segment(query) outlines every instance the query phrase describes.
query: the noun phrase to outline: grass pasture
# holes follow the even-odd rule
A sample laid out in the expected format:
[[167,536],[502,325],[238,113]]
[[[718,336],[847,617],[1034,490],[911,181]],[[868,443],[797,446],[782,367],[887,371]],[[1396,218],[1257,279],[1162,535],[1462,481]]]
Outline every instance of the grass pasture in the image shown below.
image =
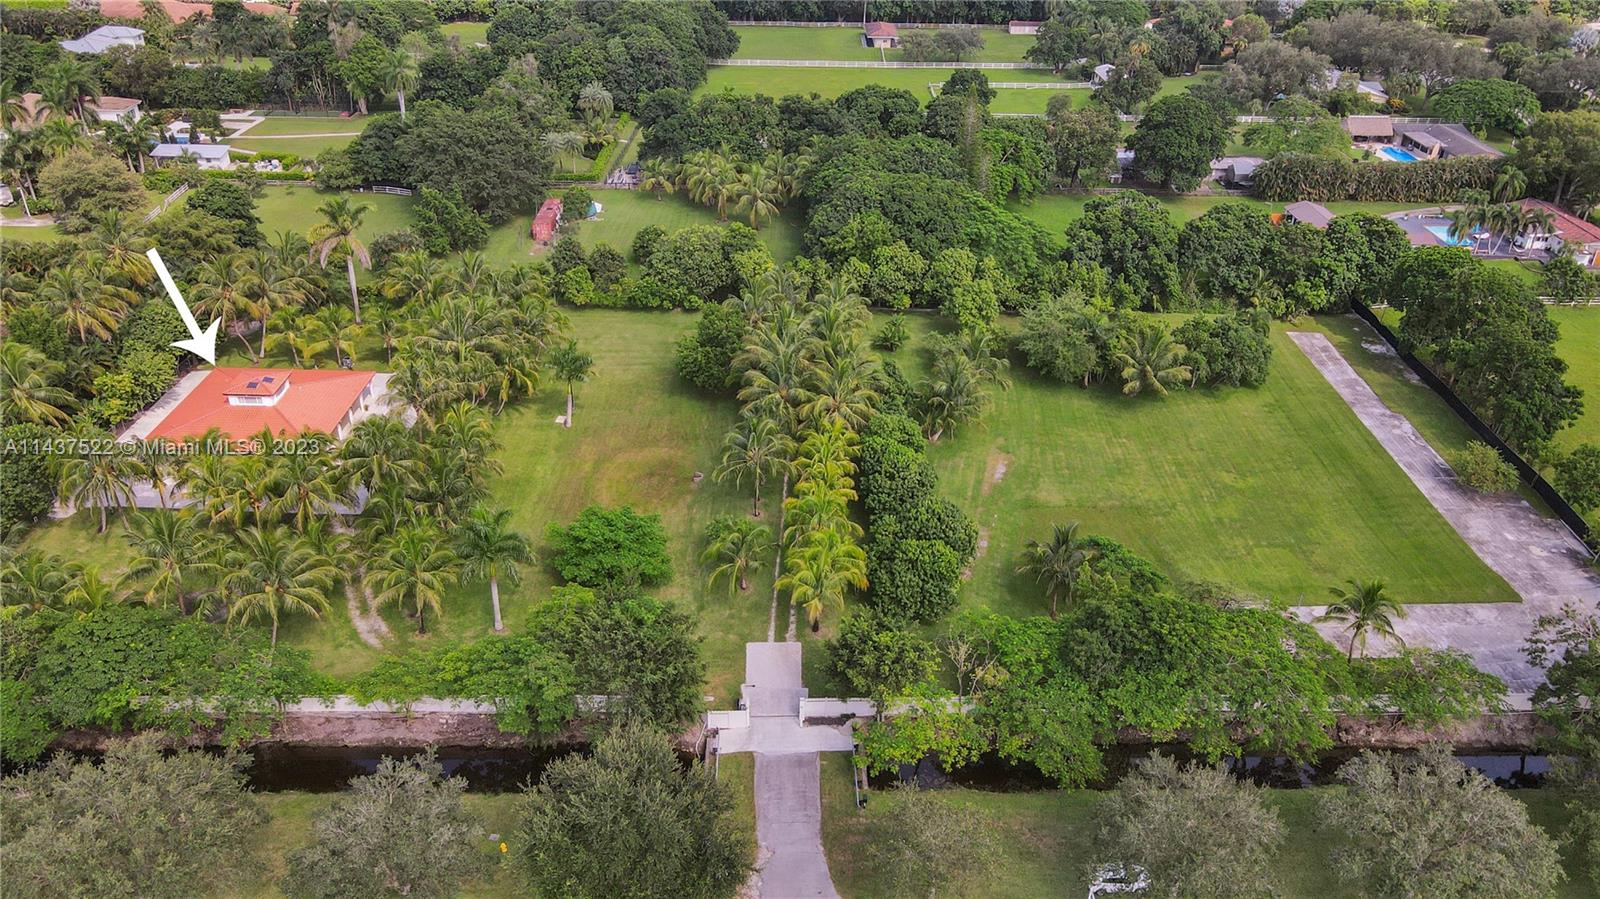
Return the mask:
[[1566,451],[1585,441],[1600,443],[1600,308],[1551,307],[1550,317],[1560,326],[1560,339],[1557,345],[1558,354],[1569,364],[1566,380],[1584,390],[1585,409],[1581,418],[1572,426],[1559,433],[1557,443]]
[[[754,25],[733,27],[740,38],[740,45],[734,59],[776,59],[907,62],[903,50],[879,50],[863,46],[860,26],[820,27]],[[986,27],[981,29],[985,46],[962,61],[969,62],[1025,62],[1025,52],[1034,45],[1035,39],[1033,35],[1010,35],[1005,28]]]
[[[303,235],[322,220],[316,208],[338,195],[306,185],[290,187],[266,187],[257,202],[256,213],[260,220],[263,233],[270,235],[281,230],[293,231]],[[410,208],[413,202],[411,198],[381,193],[349,193],[355,204],[369,207],[357,236],[367,243],[380,235],[409,227],[411,223]]]
[[445,36],[458,38],[463,47],[471,47],[478,44],[487,44],[487,37],[488,23],[479,21],[462,21],[442,25],[441,29]]
[[[1097,832],[1096,811],[1105,794],[1086,790],[1022,792],[994,792],[951,787],[930,793],[936,801],[987,816],[993,823],[1000,858],[987,878],[958,883],[944,896],[969,898],[1003,896],[1024,899],[1085,895],[1089,870],[1095,863],[1093,843]],[[1274,861],[1275,895],[1284,899],[1354,899],[1356,892],[1337,879],[1329,855],[1343,837],[1322,823],[1319,805],[1335,787],[1292,790],[1268,789],[1263,798],[1281,817],[1285,840]],[[864,810],[855,809],[847,755],[834,753],[822,755],[822,835],[833,881],[845,899],[888,895],[891,887],[883,869],[874,865],[868,850],[872,820],[883,812],[884,803],[870,801]],[[1527,807],[1531,820],[1559,839],[1569,817],[1562,791],[1545,789],[1511,791]],[[1558,887],[1556,895],[1562,899],[1593,895],[1567,845],[1562,852],[1571,879]]]
[[[1179,392],[1165,398],[1123,398],[1112,387],[1083,388],[1044,381],[1025,368],[1014,369],[1014,389],[997,393],[985,420],[945,438],[931,450],[943,492],[974,517],[980,528],[980,553],[963,594],[963,604],[1011,614],[1036,614],[1043,609],[1038,587],[1014,569],[1027,540],[1048,538],[1052,524],[1081,521],[1086,531],[1116,538],[1178,578],[1217,581],[1256,595],[1293,603],[1321,603],[1328,587],[1351,577],[1383,576],[1396,597],[1408,602],[1516,601],[1516,594],[1480,560],[1426,500],[1278,325],[1274,327],[1272,373],[1261,389]],[[927,364],[918,339],[901,351],[903,368],[914,372]],[[927,334],[932,324],[919,316],[914,333]]]
[[[931,98],[928,84],[944,82],[954,70],[936,69],[837,68],[774,66],[713,66],[708,69],[706,82],[695,93],[701,94],[730,89],[740,93],[761,93],[773,96],[816,93],[828,99],[871,83],[910,91],[924,104]],[[1048,70],[1003,70],[987,73],[992,81],[1029,82],[1049,82],[1064,80]]]

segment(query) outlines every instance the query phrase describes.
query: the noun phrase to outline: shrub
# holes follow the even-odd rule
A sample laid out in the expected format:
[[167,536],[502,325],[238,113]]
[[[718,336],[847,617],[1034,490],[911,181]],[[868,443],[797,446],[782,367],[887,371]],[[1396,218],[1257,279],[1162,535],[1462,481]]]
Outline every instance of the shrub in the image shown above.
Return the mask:
[[552,566],[566,581],[595,589],[630,585],[657,586],[671,578],[671,563],[666,551],[666,537],[659,515],[640,516],[627,506],[613,509],[590,505],[566,529],[552,523],[547,532]]
[[937,649],[930,641],[872,612],[859,612],[846,617],[840,626],[837,637],[827,644],[830,669],[857,695],[880,699],[897,697],[907,694],[916,686],[937,677],[940,666],[940,657]]
[[120,357],[115,369],[97,376],[94,382],[95,398],[89,407],[91,416],[103,427],[113,427],[127,420],[158,399],[171,384],[176,370],[176,361],[171,354],[142,348]]
[[587,267],[596,285],[605,290],[617,284],[626,271],[627,263],[621,254],[607,243],[599,243],[591,252],[587,260]]
[[1600,508],[1600,445],[1592,443],[1583,443],[1555,463],[1555,483],[1563,498],[1581,513],[1585,514]]
[[1452,454],[1450,461],[1461,482],[1477,492],[1487,494],[1509,491],[1515,489],[1519,481],[1517,470],[1492,447],[1480,441],[1471,441],[1459,452]]
[[0,428],[0,538],[9,538],[17,529],[24,528],[43,517],[53,506],[57,483],[49,454],[39,450],[39,442],[49,439],[58,433],[38,424],[21,422]]
[[482,852],[483,824],[463,804],[465,781],[458,777],[443,778],[443,769],[431,754],[404,759],[385,757],[372,775],[355,778],[312,823],[312,842],[288,856],[289,873],[281,885],[288,896],[327,899],[349,896],[392,897],[446,897],[456,895],[466,881],[490,874],[493,866]]
[[682,337],[676,346],[677,369],[681,377],[698,388],[709,391],[722,391],[734,386],[736,379],[731,362],[743,350],[745,329],[743,317],[735,310],[719,305],[711,305],[702,312],[695,331]]
[[457,251],[480,249],[487,243],[489,232],[486,220],[463,201],[458,188],[449,194],[427,187],[421,187],[417,192],[417,201],[413,208],[416,234],[421,238],[424,248],[433,255],[442,255]]
[[631,247],[631,251],[634,261],[642,265],[647,263],[655,249],[668,233],[664,227],[652,224],[645,227],[635,234]]
[[928,496],[918,503],[895,511],[890,515],[883,515],[873,521],[874,531],[893,529],[904,539],[930,540],[941,542],[954,552],[962,565],[970,563],[975,555],[978,530],[971,518],[953,502],[942,497]]
[[879,438],[919,453],[926,452],[927,441],[916,421],[904,414],[881,414],[868,421],[862,431],[862,438],[867,440]]
[[880,524],[890,516],[884,516],[874,521],[873,539],[868,546],[868,578],[871,588],[867,598],[872,607],[890,620],[928,622],[936,620],[952,610],[958,602],[957,589],[960,580],[961,561],[953,550],[942,542],[931,540],[905,539]]
[[171,302],[149,299],[138,306],[120,325],[117,333],[119,354],[123,357],[130,357],[141,352],[165,354],[176,358],[181,351],[170,345],[175,341],[187,338],[189,333]]
[[1173,339],[1188,349],[1182,360],[1191,370],[1194,383],[1209,386],[1238,386],[1257,387],[1266,381],[1272,352],[1265,321],[1255,318],[1250,312],[1240,312],[1232,315],[1214,318],[1201,316],[1190,319],[1174,332]]
[[903,316],[895,315],[888,318],[875,334],[873,340],[873,347],[885,352],[893,352],[899,349],[909,338],[909,332]]
[[932,466],[922,453],[883,439],[862,440],[859,458],[860,471],[859,486],[867,512],[873,516],[908,508],[934,495],[937,482]]
[[647,275],[637,280],[626,279],[619,286],[619,293],[622,298],[622,305],[632,308],[651,309],[663,309],[682,308],[693,310],[700,308],[703,304],[700,298],[683,288]]
[[566,234],[557,239],[550,252],[549,261],[556,275],[561,275],[573,268],[586,266],[587,258],[587,253],[577,238],[571,234]]
[[142,206],[145,201],[139,179],[114,157],[84,149],[70,151],[54,159],[44,166],[38,177],[38,188],[53,204],[58,221],[66,231],[87,231],[94,219],[106,211],[119,210],[131,211]]
[[372,258],[373,268],[380,270],[384,267],[396,256],[400,254],[420,251],[424,250],[424,242],[416,232],[410,229],[402,229],[383,234],[373,239],[369,245],[369,250]]
[[1263,199],[1282,202],[1301,200],[1324,202],[1345,200],[1438,203],[1455,202],[1465,190],[1487,190],[1493,183],[1500,161],[1489,157],[1461,157],[1405,163],[1358,162],[1349,158],[1303,154],[1284,154],[1266,162],[1256,172],[1255,195]]
[[566,190],[562,196],[562,212],[561,219],[563,223],[572,223],[582,221],[588,217],[589,210],[593,202],[593,198],[588,189],[582,186],[575,186]]
[[255,214],[255,199],[249,186],[238,180],[207,180],[185,197],[188,208],[208,212],[235,225],[235,241],[242,247],[253,247],[261,242],[260,220]]

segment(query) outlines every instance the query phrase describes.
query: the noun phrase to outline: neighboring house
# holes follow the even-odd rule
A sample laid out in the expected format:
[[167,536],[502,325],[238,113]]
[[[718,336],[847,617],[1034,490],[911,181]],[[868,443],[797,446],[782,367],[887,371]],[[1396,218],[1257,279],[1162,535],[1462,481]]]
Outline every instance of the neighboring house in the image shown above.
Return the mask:
[[201,169],[232,169],[232,163],[229,153],[229,146],[224,144],[195,144],[160,143],[149,154],[158,164],[168,162],[183,156],[194,158]]
[[[203,13],[209,16],[214,13],[211,2],[190,2],[186,0],[156,0],[157,4],[174,23],[181,23],[192,17]],[[144,0],[99,0],[99,12],[108,18],[137,20],[144,16]],[[260,0],[247,0],[242,4],[247,11],[269,15],[288,14],[291,10],[277,4]],[[298,4],[290,3],[290,8]]]
[[1094,67],[1091,82],[1093,85],[1098,86],[1105,84],[1109,79],[1116,68],[1113,64],[1107,63],[1103,63]]
[[882,22],[870,22],[863,27],[863,42],[866,47],[872,48],[891,49],[899,47],[900,41],[897,27],[894,23]]
[[[102,96],[98,101],[84,100],[85,110],[94,115],[102,122],[137,122],[142,116],[141,101],[137,99],[112,96]],[[42,120],[42,95],[33,91],[20,95],[24,109],[24,122],[19,124],[20,130],[29,130]]]
[[145,42],[144,37],[145,33],[142,29],[120,25],[104,25],[77,39],[60,41],[61,47],[69,52],[83,54],[102,54],[115,47],[142,47]]
[[1287,205],[1284,212],[1284,218],[1287,222],[1307,224],[1317,228],[1325,230],[1334,217],[1334,213],[1321,204],[1307,201],[1301,201]]
[[1229,187],[1243,189],[1254,185],[1254,171],[1266,160],[1256,157],[1234,156],[1236,157],[1223,157],[1212,161],[1210,179]]
[[1396,135],[1392,117],[1385,115],[1348,116],[1344,121],[1344,128],[1354,141],[1367,142],[1391,143]]
[[1501,157],[1504,153],[1474,136],[1465,126],[1458,124],[1405,124],[1395,127],[1400,146],[1426,158],[1449,158],[1465,156],[1480,156]]
[[[266,430],[276,437],[291,437],[307,430],[320,431],[341,440],[358,421],[388,406],[380,401],[374,386],[376,372],[366,371],[217,367],[206,374],[203,380],[150,429],[144,439],[181,441],[202,436],[215,427],[225,438],[247,439]],[[383,375],[381,384],[387,385],[387,375]]]
[[1125,178],[1134,174],[1135,154],[1133,150],[1125,148],[1119,148],[1115,154],[1114,164],[1108,174],[1108,180],[1112,183],[1119,183]]
[[1330,90],[1336,89],[1348,79],[1348,83],[1362,96],[1378,104],[1386,104],[1389,97],[1379,81],[1361,79],[1359,72],[1347,71],[1336,68],[1328,68],[1324,78],[1325,87]]
[[1600,227],[1576,216],[1547,201],[1523,198],[1521,205],[1526,210],[1546,212],[1552,219],[1551,229],[1531,229],[1516,236],[1511,243],[1520,251],[1542,250],[1554,254],[1564,249],[1569,250],[1580,264],[1593,267],[1600,253]]
[[1043,22],[1041,21],[1029,20],[1011,20],[1008,24],[1008,33],[1014,35],[1038,35]]
[[533,219],[530,231],[532,237],[539,245],[548,245],[552,239],[561,218],[562,208],[562,201],[558,198],[550,198],[543,202]]

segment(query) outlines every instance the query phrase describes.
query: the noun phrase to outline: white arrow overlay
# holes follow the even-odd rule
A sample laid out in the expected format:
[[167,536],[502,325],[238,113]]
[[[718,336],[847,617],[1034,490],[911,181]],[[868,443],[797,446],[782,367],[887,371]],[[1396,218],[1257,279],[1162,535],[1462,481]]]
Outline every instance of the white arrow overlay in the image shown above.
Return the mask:
[[203,333],[197,321],[183,298],[156,248],[147,250],[147,256],[171,299],[190,335],[190,339],[175,341],[170,345],[192,352],[215,366],[215,344],[220,318],[213,320]]

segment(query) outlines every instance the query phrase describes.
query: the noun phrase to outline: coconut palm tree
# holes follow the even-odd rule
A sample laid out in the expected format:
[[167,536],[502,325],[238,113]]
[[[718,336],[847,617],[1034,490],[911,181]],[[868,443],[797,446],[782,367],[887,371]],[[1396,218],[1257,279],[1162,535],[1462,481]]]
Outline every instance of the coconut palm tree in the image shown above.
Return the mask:
[[789,592],[792,603],[804,606],[813,631],[820,630],[820,621],[825,611],[842,611],[845,594],[849,588],[864,589],[868,586],[865,552],[841,530],[830,528],[812,532],[789,557],[785,574],[779,580],[779,586]]
[[393,603],[416,616],[419,636],[426,633],[426,614],[429,609],[442,615],[442,598],[448,584],[457,579],[458,560],[443,534],[432,524],[406,524],[379,545],[379,554],[368,566],[368,576],[373,578],[377,602]]
[[293,267],[282,264],[270,248],[260,246],[251,256],[243,291],[260,326],[260,351],[254,355],[259,359],[265,356],[269,332],[268,326],[280,309],[296,309],[306,301],[309,289],[308,283]]
[[1124,385],[1122,391],[1124,395],[1134,396],[1147,391],[1164,396],[1169,386],[1184,383],[1191,378],[1191,370],[1180,362],[1187,351],[1183,345],[1173,341],[1169,332],[1159,324],[1143,323],[1135,332],[1124,337],[1122,349],[1113,357],[1120,366]]
[[281,616],[291,613],[304,613],[318,621],[329,609],[328,595],[341,574],[332,561],[314,551],[304,539],[279,526],[247,527],[235,534],[233,543],[224,553],[222,566],[227,572],[222,581],[223,592],[228,602],[229,623],[249,623],[265,616],[271,623],[271,647],[275,649]]
[[146,254],[150,245],[143,224],[127,211],[114,209],[103,213],[95,220],[85,242],[82,256],[86,261],[103,262],[105,267],[136,287],[146,286],[154,280],[156,274]]
[[91,266],[74,262],[49,269],[40,284],[37,295],[52,314],[78,335],[80,343],[87,343],[92,336],[99,340],[109,340],[118,323],[129,307],[130,291],[102,281]]
[[258,315],[257,305],[248,292],[249,280],[255,275],[244,253],[230,253],[202,263],[196,270],[189,296],[197,317],[201,320],[220,319],[223,332],[234,334],[248,354],[255,355],[246,333],[246,325]]
[[592,372],[594,361],[592,356],[580,351],[576,340],[569,340],[565,345],[559,346],[551,354],[550,363],[555,372],[557,378],[567,384],[567,411],[563,426],[572,428],[575,385],[586,380]]
[[1055,619],[1058,615],[1058,600],[1064,592],[1069,605],[1073,602],[1079,570],[1094,558],[1096,552],[1078,535],[1079,523],[1073,522],[1064,526],[1055,524],[1051,540],[1044,542],[1030,540],[1023,553],[1021,562],[1017,568],[1018,573],[1033,575],[1046,589],[1046,594],[1050,601],[1050,616]]
[[762,486],[766,481],[789,456],[792,449],[789,439],[783,434],[776,421],[769,417],[757,415],[747,417],[727,435],[721,463],[712,475],[719,483],[731,479],[741,488],[749,480],[753,489],[752,516],[759,518],[761,514],[760,503]]
[[420,477],[417,438],[401,418],[394,415],[375,415],[358,423],[340,448],[340,470],[346,477],[352,494],[359,488],[376,494],[392,487],[407,489]]
[[[335,469],[329,454],[319,452],[284,453],[271,458],[268,479],[274,494],[271,504],[272,513],[277,517],[288,517],[297,531],[305,533],[314,521],[335,514],[335,507],[339,499],[339,474]],[[332,446],[334,441],[330,435],[307,431],[297,437],[319,446]]]
[[583,132],[571,129],[544,133],[542,140],[553,161],[559,163],[564,169],[575,168],[583,158],[582,152],[586,144],[586,139]]
[[8,608],[20,607],[26,612],[35,612],[57,606],[67,589],[69,576],[65,562],[58,555],[47,555],[35,549],[0,558],[0,582],[4,606]]
[[133,551],[133,557],[128,563],[124,583],[134,588],[136,598],[145,604],[158,607],[173,602],[186,614],[189,610],[188,599],[197,578],[208,577],[218,571],[211,532],[201,526],[193,509],[183,509],[170,512],[134,512],[128,517],[125,537]]
[[937,357],[930,375],[920,386],[920,414],[922,427],[929,440],[936,442],[947,431],[981,416],[989,402],[988,393],[984,390],[979,372],[970,359],[963,355],[948,353]]
[[406,103],[407,94],[416,88],[420,78],[420,68],[416,57],[406,49],[398,48],[385,52],[379,74],[380,82],[384,91],[396,93],[402,121],[406,119],[407,112]]
[[778,214],[779,204],[785,197],[781,184],[766,172],[763,166],[755,164],[736,176],[733,188],[736,214],[748,215],[751,228],[758,229],[761,220]]
[[316,339],[309,347],[314,353],[328,350],[333,354],[335,365],[355,364],[358,342],[365,333],[365,328],[353,320],[349,311],[339,306],[325,306],[308,316],[308,330]]
[[1320,622],[1335,622],[1343,624],[1350,635],[1348,658],[1352,659],[1359,645],[1364,656],[1369,634],[1375,634],[1403,646],[1403,641],[1395,631],[1394,620],[1406,618],[1404,605],[1388,596],[1384,580],[1375,578],[1364,581],[1349,579],[1346,587],[1332,587],[1329,592],[1335,599],[1316,620]]
[[44,121],[32,132],[40,148],[48,158],[53,160],[88,146],[89,142],[79,125],[69,118],[52,118]]
[[766,526],[742,517],[729,516],[713,521],[707,532],[707,543],[701,555],[701,564],[714,567],[707,578],[707,589],[714,589],[718,579],[727,579],[729,597],[749,589],[748,579],[751,569],[762,562],[774,548],[771,531]]
[[74,561],[67,564],[68,581],[62,603],[66,608],[75,610],[80,618],[104,609],[118,601],[118,593],[111,581],[101,575],[98,565]]
[[[131,483],[137,476],[132,456],[121,452],[99,452],[101,453],[68,454],[61,457],[58,463],[60,472],[60,496],[78,509],[94,507],[98,509],[99,521],[98,533],[104,533],[108,525],[108,508],[133,504],[134,495]],[[110,434],[90,434],[89,439],[110,441]]]
[[653,158],[642,163],[640,171],[641,178],[640,187],[655,194],[658,200],[676,190],[678,173],[675,166],[659,158]]
[[512,584],[519,583],[521,576],[520,565],[533,562],[534,556],[531,545],[525,537],[511,529],[509,525],[511,511],[506,509],[492,511],[480,506],[461,525],[456,537],[456,552],[464,564],[462,579],[488,580],[493,616],[493,628],[496,633],[504,632],[500,606],[499,583],[502,577]]
[[13,78],[2,78],[0,82],[0,130],[10,134],[18,130],[18,126],[29,125],[33,123],[32,113],[25,101],[21,90]]
[[356,235],[370,206],[353,204],[349,197],[340,196],[323,203],[317,210],[325,219],[311,230],[311,255],[325,269],[330,258],[337,250],[345,255],[348,284],[354,306],[355,322],[359,325],[362,320],[356,277],[357,262],[364,268],[371,269],[371,258],[366,246]]
[[1505,203],[1512,203],[1525,196],[1528,184],[1528,177],[1519,167],[1507,165],[1501,169],[1493,183],[1492,196],[1496,202]]
[[66,56],[39,72],[38,84],[42,105],[46,110],[68,116],[75,116],[86,131],[88,121],[84,99],[97,104],[101,98],[100,84],[93,66],[74,57]]
[[60,426],[70,423],[70,416],[66,410],[77,404],[72,393],[56,385],[64,372],[64,366],[22,342],[9,340],[0,343],[0,421],[11,422],[23,421]]

